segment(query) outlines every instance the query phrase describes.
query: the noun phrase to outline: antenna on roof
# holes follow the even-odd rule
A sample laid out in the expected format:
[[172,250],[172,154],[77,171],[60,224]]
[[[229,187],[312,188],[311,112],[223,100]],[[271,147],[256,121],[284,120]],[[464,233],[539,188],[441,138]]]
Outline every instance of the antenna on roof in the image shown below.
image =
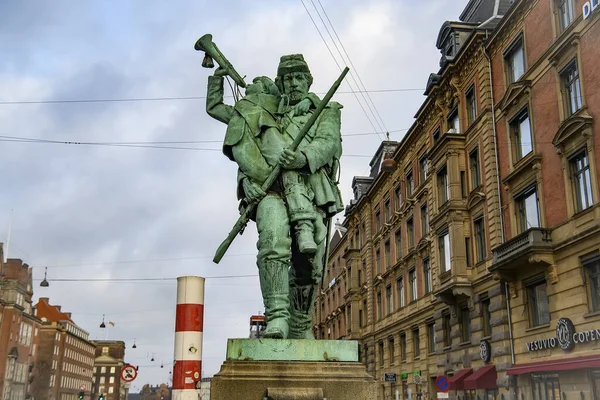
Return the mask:
[[11,209],[9,216],[9,220],[7,236],[6,244],[4,252],[4,260],[1,261],[6,262],[7,262],[8,256],[9,247],[11,231],[12,227],[12,215],[13,209]]

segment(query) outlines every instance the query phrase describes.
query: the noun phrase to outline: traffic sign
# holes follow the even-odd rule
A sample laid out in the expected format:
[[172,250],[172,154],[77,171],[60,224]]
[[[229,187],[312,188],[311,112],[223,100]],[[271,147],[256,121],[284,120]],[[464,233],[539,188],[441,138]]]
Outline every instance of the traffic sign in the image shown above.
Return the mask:
[[86,386],[87,385],[83,384],[80,386],[80,390],[86,390]]
[[137,371],[135,367],[131,365],[125,365],[121,370],[121,371],[120,375],[122,380],[126,382],[132,382],[137,376]]
[[439,391],[443,393],[448,392],[449,388],[449,382],[447,377],[443,376],[438,376],[436,379],[436,385]]

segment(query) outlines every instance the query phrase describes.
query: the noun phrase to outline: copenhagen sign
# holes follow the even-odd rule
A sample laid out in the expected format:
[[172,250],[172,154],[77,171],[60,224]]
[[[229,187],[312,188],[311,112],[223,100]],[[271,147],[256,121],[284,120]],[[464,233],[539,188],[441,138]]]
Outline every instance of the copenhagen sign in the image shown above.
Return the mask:
[[569,318],[560,318],[557,323],[556,333],[556,337],[537,340],[526,343],[527,349],[529,351],[534,351],[545,350],[557,347],[559,347],[563,350],[569,352],[576,344],[600,340],[600,329],[596,329],[580,332],[575,332],[575,328],[572,322]]
[[598,8],[599,4],[599,0],[591,0],[586,2],[583,6],[583,18],[586,19],[590,17],[594,11]]

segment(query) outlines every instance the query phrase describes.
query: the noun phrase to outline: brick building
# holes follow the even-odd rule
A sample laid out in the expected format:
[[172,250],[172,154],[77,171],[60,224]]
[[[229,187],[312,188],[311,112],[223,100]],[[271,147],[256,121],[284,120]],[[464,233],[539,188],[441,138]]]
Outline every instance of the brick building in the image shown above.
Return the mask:
[[515,377],[516,396],[540,398],[600,398],[600,259],[600,216],[598,182],[600,164],[596,157],[600,142],[597,120],[600,116],[600,100],[597,89],[600,78],[600,12],[597,1],[567,0],[517,1],[486,42],[486,49],[492,59],[496,124],[505,242],[493,250],[494,262],[490,269],[496,277],[509,283],[515,365],[507,371]]
[[61,306],[50,305],[48,298],[40,298],[36,306],[36,315],[42,322],[39,335],[39,350],[36,362],[36,368],[39,372],[37,389],[33,396],[39,400],[76,400],[80,391],[85,393],[84,398],[89,399],[92,380],[92,370],[94,363],[95,346],[89,340],[89,334],[73,322],[70,313],[61,312]]
[[122,381],[120,375],[121,370],[124,365],[125,347],[124,341],[104,340],[106,341],[93,341],[95,347],[95,358],[91,400],[97,400],[102,393],[105,400],[125,400],[127,397],[129,385]]
[[40,320],[33,315],[32,308],[32,269],[20,259],[8,259],[5,263],[2,244],[0,242],[0,388],[3,398],[9,400],[22,400],[30,397],[38,383],[36,379],[37,372],[34,368],[34,361],[37,354]]
[[[600,36],[599,10],[582,1],[558,0],[470,0],[458,21],[446,21],[440,29],[436,46],[442,52],[439,72],[430,75],[425,91],[426,99],[415,115],[416,120],[400,143],[383,142],[371,162],[371,175],[353,179],[354,196],[347,208],[341,236],[332,245],[325,285],[316,301],[314,334],[320,338],[360,340],[360,359],[380,383],[379,399],[394,397],[396,392],[403,398],[434,398],[438,395],[434,380],[441,375],[449,378],[450,398],[573,398],[600,398],[600,359],[597,355],[600,311],[600,239],[597,232],[598,167],[594,155],[599,139],[594,119],[600,110],[593,88],[600,76],[597,40]],[[566,360],[557,339],[572,346],[569,367],[578,371],[566,372],[557,359]],[[385,373],[393,374],[393,382],[384,382]]]

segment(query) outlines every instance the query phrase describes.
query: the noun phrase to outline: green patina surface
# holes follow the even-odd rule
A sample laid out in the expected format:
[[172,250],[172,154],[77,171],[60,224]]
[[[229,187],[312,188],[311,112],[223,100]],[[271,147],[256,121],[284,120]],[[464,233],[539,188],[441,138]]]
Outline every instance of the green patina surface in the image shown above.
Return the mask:
[[305,340],[283,339],[228,339],[227,350],[227,360],[278,361],[333,361],[354,362],[358,361],[358,342],[345,340],[341,341],[327,340]]

